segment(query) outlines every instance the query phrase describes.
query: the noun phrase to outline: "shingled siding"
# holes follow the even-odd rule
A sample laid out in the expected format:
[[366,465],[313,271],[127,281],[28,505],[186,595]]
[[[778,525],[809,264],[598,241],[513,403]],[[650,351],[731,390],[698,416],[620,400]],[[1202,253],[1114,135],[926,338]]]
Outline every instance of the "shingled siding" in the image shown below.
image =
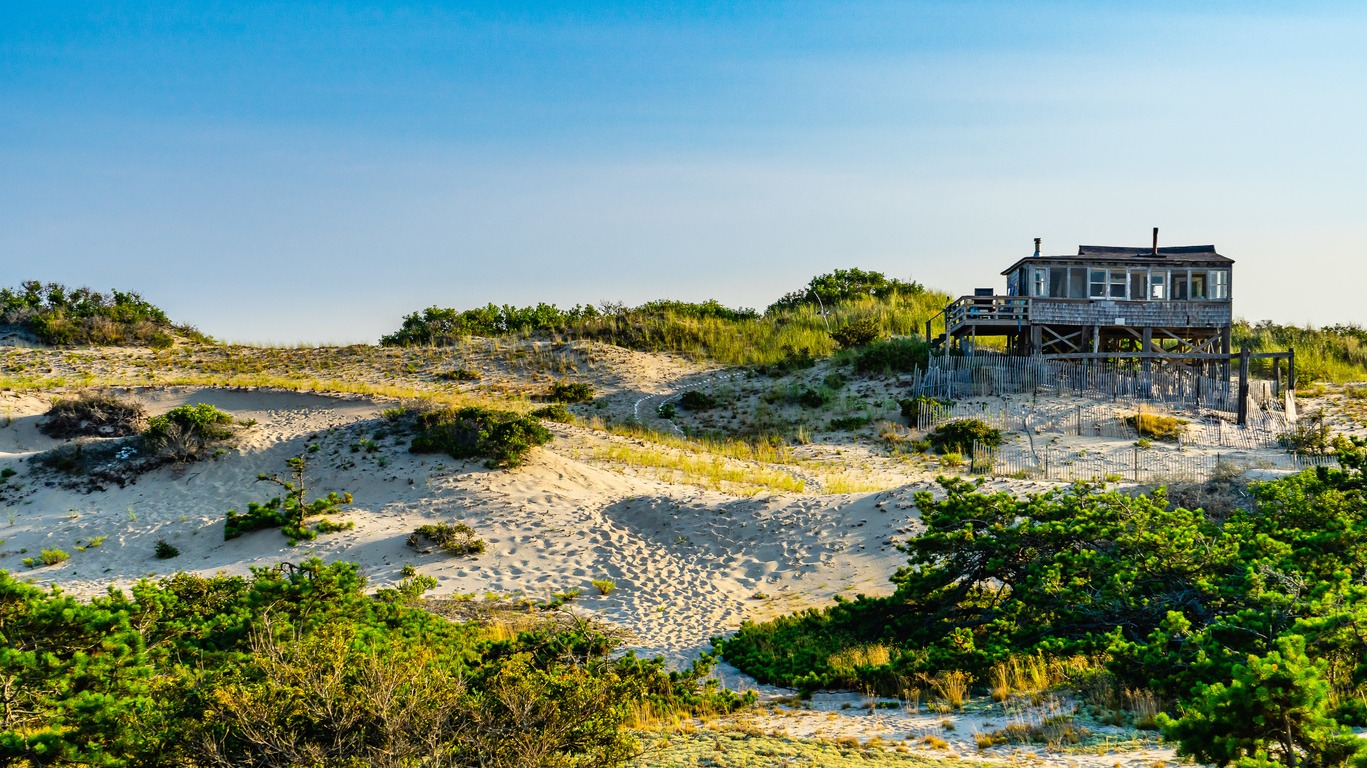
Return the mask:
[[1114,325],[1180,328],[1222,327],[1230,324],[1232,319],[1231,303],[1227,302],[1176,301],[1172,302],[1140,301],[1065,300],[1033,298],[1029,312],[1031,324],[1088,325]]

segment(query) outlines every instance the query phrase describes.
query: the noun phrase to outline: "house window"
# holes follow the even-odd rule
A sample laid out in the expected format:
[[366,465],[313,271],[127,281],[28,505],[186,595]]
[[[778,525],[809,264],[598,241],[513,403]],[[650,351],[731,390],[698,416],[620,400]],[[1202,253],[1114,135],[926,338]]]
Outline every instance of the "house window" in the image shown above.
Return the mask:
[[1230,298],[1229,283],[1229,272],[1225,270],[1213,270],[1208,272],[1208,282],[1209,298],[1213,300],[1225,300]]
[[1068,271],[1066,267],[1051,267],[1049,270],[1049,296],[1052,298],[1065,298],[1067,295],[1067,283]]
[[1031,296],[1042,297],[1047,295],[1047,289],[1046,285],[1047,277],[1047,271],[1042,268],[1036,268],[1032,270],[1032,287]]
[[1110,276],[1109,297],[1113,299],[1125,299],[1127,286],[1127,274],[1125,269],[1110,269]]
[[1131,300],[1143,300],[1148,294],[1147,286],[1148,278],[1148,273],[1144,270],[1132,270],[1130,273],[1130,293],[1129,295]]
[[1163,271],[1150,271],[1149,282],[1150,286],[1149,295],[1150,299],[1155,300],[1167,300],[1167,272]]
[[1103,269],[1093,269],[1089,271],[1089,296],[1092,298],[1105,298],[1107,283],[1107,271]]
[[1171,277],[1171,295],[1173,300],[1186,300],[1188,297],[1189,275],[1186,271],[1173,271]]
[[1207,277],[1205,272],[1193,271],[1190,277],[1190,298],[1194,300],[1204,300],[1206,297]]
[[1083,299],[1087,298],[1088,285],[1087,274],[1087,269],[1084,267],[1073,267],[1069,269],[1069,284],[1068,297],[1074,299]]

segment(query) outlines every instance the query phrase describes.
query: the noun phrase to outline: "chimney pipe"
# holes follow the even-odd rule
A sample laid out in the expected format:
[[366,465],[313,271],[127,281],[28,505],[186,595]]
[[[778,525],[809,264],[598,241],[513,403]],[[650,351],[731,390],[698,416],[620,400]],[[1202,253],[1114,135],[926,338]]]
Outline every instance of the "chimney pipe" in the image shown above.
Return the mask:
[[1158,246],[1158,238],[1159,228],[1154,226],[1153,231],[1153,238],[1152,255],[1156,257],[1159,255]]
[[1034,256],[1038,257],[1041,253],[1041,238],[1037,237],[1034,240]]

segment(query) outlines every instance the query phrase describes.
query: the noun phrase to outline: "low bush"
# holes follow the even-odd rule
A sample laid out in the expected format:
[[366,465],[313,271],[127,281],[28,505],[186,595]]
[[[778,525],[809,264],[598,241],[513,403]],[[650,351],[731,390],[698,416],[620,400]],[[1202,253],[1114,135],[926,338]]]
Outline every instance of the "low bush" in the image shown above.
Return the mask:
[[827,428],[834,431],[856,430],[869,425],[872,421],[872,417],[866,416],[851,416],[849,417],[841,417],[833,419],[828,423]]
[[176,547],[163,539],[158,539],[155,546],[154,556],[158,559],[170,559],[179,556],[180,550]]
[[570,412],[566,406],[560,403],[555,403],[532,410],[529,414],[533,417],[561,423],[573,423],[577,420],[572,412]]
[[484,458],[489,468],[519,466],[532,448],[549,443],[554,436],[533,418],[513,413],[477,407],[455,409],[441,409],[419,414],[416,420],[417,432],[409,449],[415,453],[444,453],[456,459]]
[[679,399],[679,405],[686,410],[694,412],[699,412],[709,410],[717,407],[718,403],[715,397],[706,393],[695,390],[689,390],[681,395]]
[[371,595],[357,565],[314,561],[253,569],[250,575],[206,578],[182,573],[82,602],[58,590],[41,589],[0,571],[0,605],[6,606],[0,674],[12,687],[6,717],[0,721],[0,763],[18,766],[353,766],[478,765],[493,768],[620,767],[639,754],[640,744],[628,725],[635,711],[661,711],[687,716],[730,712],[754,702],[754,696],[724,691],[708,676],[716,659],[707,655],[687,671],[668,672],[663,660],[619,653],[620,639],[584,619],[561,614],[532,614],[522,631],[511,637],[475,622],[450,620],[412,605],[433,582],[419,575]]
[[309,518],[325,516],[337,512],[339,507],[352,503],[352,494],[331,492],[326,496],[307,501],[306,460],[304,454],[285,460],[291,472],[291,480],[285,480],[276,475],[258,475],[257,482],[270,482],[282,488],[285,494],[263,503],[250,502],[246,514],[239,514],[234,508],[228,511],[225,518],[224,540],[231,540],[253,531],[279,527],[292,546],[301,540],[314,540],[320,534],[349,529],[355,525],[351,522],[337,523],[325,518],[310,529],[308,522]]
[[181,405],[164,414],[150,418],[142,437],[147,445],[158,454],[175,461],[194,461],[204,457],[209,450],[232,438],[236,432],[233,416],[209,404]]
[[949,413],[948,409],[953,405],[953,401],[940,399],[922,395],[912,398],[899,400],[900,414],[908,426],[915,427],[918,423],[921,414],[939,415]]
[[929,346],[920,338],[895,338],[882,341],[877,341],[855,351],[849,359],[857,371],[864,374],[880,374],[909,373],[918,368],[924,369],[928,365],[929,355]]
[[1002,432],[977,419],[962,419],[946,423],[933,430],[928,437],[932,446],[940,453],[953,452],[961,454],[973,452],[975,443],[987,448],[993,448],[1002,444]]
[[870,318],[862,318],[850,322],[832,332],[831,336],[841,349],[852,349],[866,346],[877,340],[881,335],[881,328]]
[[465,382],[481,381],[482,375],[477,371],[465,368],[456,368],[454,369],[438,372],[436,376],[439,380]]
[[546,399],[562,403],[579,403],[591,401],[594,396],[594,388],[591,384],[584,382],[573,382],[562,380],[551,385],[545,395]]
[[58,398],[38,424],[38,429],[48,436],[60,439],[69,439],[79,437],[120,437],[138,434],[144,427],[146,420],[145,410],[141,403],[133,399],[119,396],[109,391],[89,390],[74,395]]
[[486,547],[485,542],[479,538],[471,527],[463,523],[452,524],[444,522],[419,526],[407,539],[407,545],[423,553],[430,552],[434,546],[447,554],[458,556],[474,555],[483,553]]
[[596,579],[591,581],[592,586],[594,586],[600,594],[606,596],[611,594],[616,588],[616,583],[608,579]]
[[44,549],[40,551],[40,556],[36,558],[24,558],[22,561],[25,566],[32,568],[40,565],[47,566],[56,565],[67,561],[70,557],[69,553],[59,549]]

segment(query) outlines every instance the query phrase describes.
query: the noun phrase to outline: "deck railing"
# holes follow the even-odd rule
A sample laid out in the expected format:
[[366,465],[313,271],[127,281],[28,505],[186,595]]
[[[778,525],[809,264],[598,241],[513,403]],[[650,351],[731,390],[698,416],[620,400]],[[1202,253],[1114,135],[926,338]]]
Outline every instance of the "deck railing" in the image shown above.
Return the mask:
[[945,311],[947,329],[950,333],[966,323],[1027,324],[1029,320],[1030,298],[1021,296],[964,296],[950,304]]

